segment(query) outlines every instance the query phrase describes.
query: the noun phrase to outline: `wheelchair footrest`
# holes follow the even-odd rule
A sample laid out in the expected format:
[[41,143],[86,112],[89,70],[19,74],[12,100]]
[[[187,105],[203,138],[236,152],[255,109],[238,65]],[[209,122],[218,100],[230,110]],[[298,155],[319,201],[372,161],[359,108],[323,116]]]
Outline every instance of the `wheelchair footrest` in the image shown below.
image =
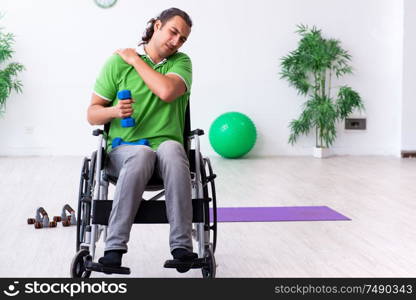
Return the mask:
[[91,261],[86,261],[85,264],[85,268],[87,271],[91,271],[100,272],[107,274],[130,274],[130,269],[126,267],[111,267],[105,266],[100,263],[95,263]]
[[179,268],[187,271],[190,269],[196,269],[204,267],[206,264],[206,260],[203,258],[198,258],[196,259],[187,261],[176,259],[171,260],[167,260],[164,264],[165,269],[166,268],[175,268],[180,272]]

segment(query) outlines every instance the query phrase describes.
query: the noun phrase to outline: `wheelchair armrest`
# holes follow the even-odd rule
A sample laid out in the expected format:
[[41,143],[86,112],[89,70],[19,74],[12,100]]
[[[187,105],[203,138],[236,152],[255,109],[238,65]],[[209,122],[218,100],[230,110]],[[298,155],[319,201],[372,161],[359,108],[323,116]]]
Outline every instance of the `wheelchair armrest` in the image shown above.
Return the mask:
[[97,129],[93,130],[92,135],[94,136],[98,136],[102,135],[104,140],[106,141],[108,138],[108,128],[107,130],[104,126],[104,130],[102,129]]
[[100,129],[95,129],[94,131],[93,129],[92,135],[94,136],[98,136],[103,134],[104,132],[104,130]]
[[195,130],[194,130],[189,133],[189,137],[195,137],[193,136],[197,135],[199,136],[204,135],[204,131],[201,129],[197,129]]

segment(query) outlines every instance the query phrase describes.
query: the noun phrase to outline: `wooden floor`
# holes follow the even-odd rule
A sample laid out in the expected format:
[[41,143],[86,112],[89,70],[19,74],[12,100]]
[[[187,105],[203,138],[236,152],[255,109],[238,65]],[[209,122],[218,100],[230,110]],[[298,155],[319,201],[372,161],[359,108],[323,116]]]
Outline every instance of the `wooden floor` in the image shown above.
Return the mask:
[[[299,206],[326,205],[352,219],[348,221],[284,222],[264,223],[220,223],[216,258],[218,266],[217,277],[416,277],[416,159],[402,159],[391,157],[358,157],[342,156],[322,160],[309,157],[276,157],[228,160],[215,157],[211,158],[215,172],[218,176],[216,183],[219,206]],[[75,253],[75,227],[62,227],[37,230],[26,224],[26,219],[33,216],[37,207],[43,206],[51,217],[59,215],[63,205],[68,203],[77,210],[77,195],[82,157],[0,157],[0,197],[1,201],[0,254],[0,277],[68,277],[70,262]],[[123,259],[123,264],[131,268],[133,277],[201,277],[201,270],[192,270],[184,274],[162,267],[164,260],[169,259],[168,234],[168,225],[134,225],[128,252]],[[92,277],[103,277],[108,275],[94,273]],[[98,249],[102,251],[101,241]]]

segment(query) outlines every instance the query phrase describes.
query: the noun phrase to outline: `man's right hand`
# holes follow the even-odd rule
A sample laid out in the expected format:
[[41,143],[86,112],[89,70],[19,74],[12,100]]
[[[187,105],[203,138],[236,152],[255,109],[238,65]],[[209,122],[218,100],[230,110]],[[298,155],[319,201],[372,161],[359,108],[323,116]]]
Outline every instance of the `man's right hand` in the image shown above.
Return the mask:
[[132,103],[135,103],[134,99],[120,100],[117,105],[113,106],[109,106],[110,102],[93,93],[90,106],[88,107],[87,116],[88,122],[92,125],[101,125],[105,124],[109,122],[115,118],[123,118],[131,116],[133,112]]
[[114,111],[114,118],[125,118],[131,116],[133,112],[132,103],[136,102],[132,99],[125,99],[123,100],[119,100],[117,104],[113,107]]

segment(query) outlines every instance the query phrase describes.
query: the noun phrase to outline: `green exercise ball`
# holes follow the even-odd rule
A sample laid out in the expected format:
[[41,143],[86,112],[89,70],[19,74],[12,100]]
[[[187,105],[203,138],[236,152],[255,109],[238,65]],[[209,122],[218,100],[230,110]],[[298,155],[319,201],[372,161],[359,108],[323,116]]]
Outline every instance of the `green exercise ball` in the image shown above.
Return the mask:
[[217,153],[223,157],[228,158],[236,158],[241,157],[248,153],[253,147],[256,141],[256,129],[254,124],[248,116],[238,112],[229,112],[221,115],[216,119],[215,119],[210,128],[209,135],[210,144]]

